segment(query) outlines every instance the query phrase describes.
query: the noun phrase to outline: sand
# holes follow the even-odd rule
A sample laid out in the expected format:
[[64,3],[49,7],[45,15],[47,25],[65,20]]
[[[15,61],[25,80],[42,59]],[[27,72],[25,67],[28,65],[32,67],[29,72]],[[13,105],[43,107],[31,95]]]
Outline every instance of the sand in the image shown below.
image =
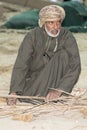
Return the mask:
[[[0,129],[3,130],[8,130],[6,129],[13,130],[17,129],[20,130],[54,130],[87,130],[87,116],[85,119],[82,115],[77,109],[73,110],[68,110],[64,113],[57,114],[56,112],[49,114],[44,114],[44,116],[41,115],[41,117],[34,120],[30,122],[16,121],[15,121],[8,117],[9,118],[0,118]],[[0,28],[0,33],[0,94],[8,94],[9,91],[10,81],[13,65],[14,65],[18,50],[19,47],[24,37],[27,32],[26,30],[15,30],[9,29],[9,30]],[[81,72],[79,79],[75,87],[80,88],[87,88],[87,33],[73,33],[77,41],[80,53],[82,69]],[[1,2],[0,10],[3,10],[0,16],[3,19],[0,21],[0,25],[2,25],[8,18],[17,13],[20,13],[17,11],[18,12],[7,11],[7,9],[5,7],[4,10]],[[87,97],[87,93],[83,96]]]

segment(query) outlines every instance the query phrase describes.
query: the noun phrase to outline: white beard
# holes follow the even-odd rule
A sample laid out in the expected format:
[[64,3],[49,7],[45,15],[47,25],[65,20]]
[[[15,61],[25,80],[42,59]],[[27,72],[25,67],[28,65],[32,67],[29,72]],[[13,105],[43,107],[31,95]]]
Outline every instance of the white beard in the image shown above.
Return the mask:
[[59,35],[60,31],[60,30],[59,28],[57,34],[53,35],[55,34],[52,34],[49,30],[48,32],[47,28],[45,24],[45,30],[49,36],[53,37],[57,37]]

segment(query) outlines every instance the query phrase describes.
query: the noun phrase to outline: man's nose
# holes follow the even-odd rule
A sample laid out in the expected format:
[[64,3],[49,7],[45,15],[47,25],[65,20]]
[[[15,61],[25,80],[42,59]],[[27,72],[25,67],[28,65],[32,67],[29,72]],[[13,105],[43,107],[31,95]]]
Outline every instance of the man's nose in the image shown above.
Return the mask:
[[54,23],[54,29],[58,29],[58,24],[56,23]]

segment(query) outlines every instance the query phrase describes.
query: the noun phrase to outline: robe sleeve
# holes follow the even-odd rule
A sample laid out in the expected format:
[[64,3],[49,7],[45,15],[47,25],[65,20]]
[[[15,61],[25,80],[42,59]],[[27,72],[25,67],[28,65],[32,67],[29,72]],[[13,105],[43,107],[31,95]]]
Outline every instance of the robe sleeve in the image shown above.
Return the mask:
[[58,88],[62,90],[67,92],[71,92],[79,77],[81,70],[81,65],[79,51],[76,41],[74,37],[71,33],[72,32],[69,32],[65,39],[64,43],[64,47],[68,54],[69,58],[69,68],[65,74],[63,76],[60,81],[59,86]]
[[29,69],[29,63],[31,62],[31,58],[33,51],[33,42],[32,37],[30,33],[28,33],[25,37],[21,45],[20,46],[16,60],[15,64],[14,65],[12,74],[11,78],[10,93],[13,92],[17,92],[22,93],[25,85],[25,81],[26,77],[25,79],[27,73]]

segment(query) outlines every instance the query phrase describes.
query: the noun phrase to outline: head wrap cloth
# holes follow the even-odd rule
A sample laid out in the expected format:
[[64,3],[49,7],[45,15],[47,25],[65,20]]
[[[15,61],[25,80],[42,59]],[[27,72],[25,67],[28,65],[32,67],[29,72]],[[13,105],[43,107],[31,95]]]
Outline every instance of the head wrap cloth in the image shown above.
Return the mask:
[[63,8],[57,5],[49,5],[44,7],[40,10],[39,15],[39,19],[38,23],[39,21],[39,26],[42,27],[45,23],[47,21],[54,21],[61,20],[61,22],[64,20],[65,16],[65,12]]

